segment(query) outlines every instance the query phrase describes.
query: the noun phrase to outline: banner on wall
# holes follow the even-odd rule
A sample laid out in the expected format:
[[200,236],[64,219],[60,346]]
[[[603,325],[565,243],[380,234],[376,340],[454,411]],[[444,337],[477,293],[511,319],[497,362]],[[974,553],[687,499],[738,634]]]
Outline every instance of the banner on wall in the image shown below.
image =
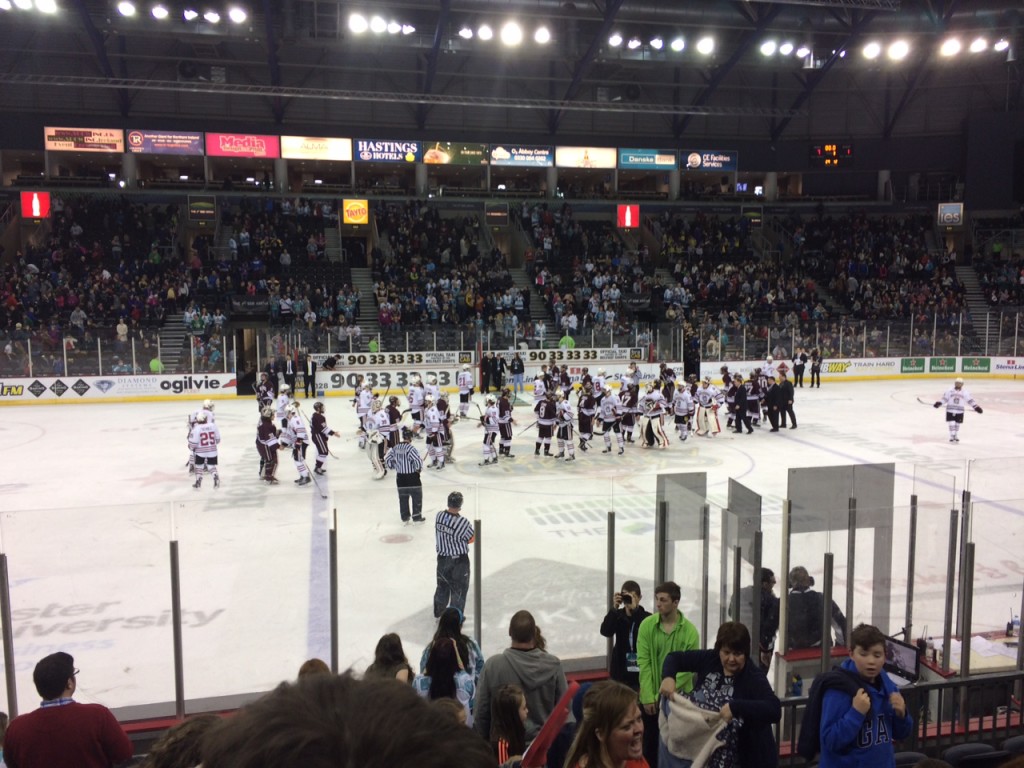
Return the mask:
[[355,160],[365,162],[414,163],[422,160],[422,144],[417,141],[356,139],[355,144]]
[[342,206],[343,223],[350,225],[364,225],[369,223],[369,207],[367,199],[343,199]]
[[550,146],[490,145],[490,161],[493,166],[533,167],[554,167],[554,149]]
[[612,169],[616,167],[617,157],[615,149],[603,147],[591,147],[557,146],[555,150],[555,166],[561,168],[579,168]]
[[678,158],[676,150],[620,148],[618,152],[618,168],[623,169],[650,170],[673,170],[677,168]]
[[423,160],[424,164],[477,165],[488,165],[488,148],[486,144],[482,144],[438,141],[424,143],[426,148],[423,152]]
[[201,156],[205,154],[204,134],[195,132],[157,131],[151,131],[132,129],[127,132],[127,147],[130,152],[141,154],[156,154],[190,156]]
[[347,138],[312,137],[303,136],[281,136],[281,157],[285,159],[303,159],[326,160],[346,162],[352,160],[352,140]]
[[280,144],[278,136],[266,135],[211,133],[206,133],[206,152],[209,157],[237,157],[267,159],[275,159],[280,157]]
[[41,191],[31,191],[33,192],[22,191],[20,194],[22,218],[33,219],[39,219],[50,218],[51,214],[51,196],[49,192]]
[[738,171],[738,150],[684,150],[680,154],[680,162],[685,171]]
[[20,402],[79,402],[84,400],[145,399],[226,395],[236,395],[236,379],[234,373],[213,374],[81,376],[25,378],[0,382],[0,404]]
[[89,128],[53,127],[44,127],[44,148],[49,151],[70,151],[108,153],[115,152],[124,153],[124,132],[120,129]]
[[211,223],[216,221],[216,196],[212,195],[194,195],[190,194],[188,197],[188,217],[189,221]]

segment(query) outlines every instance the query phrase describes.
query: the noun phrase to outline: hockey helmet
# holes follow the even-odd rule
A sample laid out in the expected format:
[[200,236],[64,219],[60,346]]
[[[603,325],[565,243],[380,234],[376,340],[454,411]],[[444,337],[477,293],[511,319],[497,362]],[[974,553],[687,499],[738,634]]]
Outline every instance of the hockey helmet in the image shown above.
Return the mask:
[[768,355],[766,359],[766,363],[771,364],[773,361],[773,357],[770,355]]
[[411,382],[415,384],[419,384],[421,382],[421,378],[420,374],[416,373],[412,373],[410,377]]
[[203,403],[203,407],[205,410],[212,411],[214,410],[214,404],[211,400],[207,399]]
[[268,406],[262,409],[261,414],[262,419],[272,419],[274,416],[274,409]]
[[427,382],[432,385],[436,384],[437,383],[437,379],[436,375],[432,374],[428,374],[427,378]]
[[645,386],[645,390],[649,393],[653,391],[655,387],[653,382],[647,382]]
[[739,383],[743,381],[743,378],[741,374],[737,373],[733,374],[732,378],[734,383]]
[[605,369],[603,368],[599,368],[598,371],[598,375],[603,376],[605,375]]
[[197,423],[206,423],[207,419],[207,414],[201,411],[197,414],[195,419]]
[[606,385],[605,387],[604,385],[603,392],[607,395],[608,395],[612,394],[612,388],[610,385]]
[[485,399],[486,403],[490,405],[492,405],[496,403],[496,397],[492,394],[488,394]]
[[682,380],[678,380],[675,384],[678,389],[682,389],[686,387],[686,382]]
[[280,387],[280,392],[282,393],[286,393],[290,392],[290,386],[286,384],[285,384]]
[[964,384],[964,379],[959,377],[955,380],[954,385],[956,389],[961,389]]
[[728,373],[728,367],[727,365],[723,365],[722,367],[721,365],[720,372],[723,374]]
[[293,416],[297,414],[297,407],[293,404],[289,404],[286,409],[286,413],[290,416]]
[[463,364],[462,366],[462,370],[465,371],[469,371],[470,369],[470,365],[468,364]]
[[563,391],[559,390],[557,390],[554,394],[555,399],[560,402],[560,401],[564,400],[565,395]]
[[389,404],[389,405],[397,407],[398,406],[400,402],[398,397],[396,396],[390,396],[388,400]]
[[711,381],[711,380],[710,376],[705,376],[703,380],[703,384],[708,385],[710,385]]
[[316,401],[313,406],[313,410],[319,413],[324,413],[324,402]]
[[380,411],[383,406],[382,402],[380,401],[379,397],[375,396],[371,403],[371,410],[376,413],[376,412]]
[[[664,362],[662,362],[659,364],[659,368],[661,369],[665,369],[667,366],[668,365]],[[635,363],[634,366],[635,368]]]
[[434,400],[432,394],[426,394],[423,399],[424,406],[429,406],[433,404]]
[[501,396],[505,398],[511,397],[513,393],[511,389],[507,387],[504,387],[501,391]]
[[589,395],[592,391],[593,387],[592,383],[588,381],[588,382],[584,383],[583,387],[583,391]]
[[581,371],[583,375],[585,375],[589,373],[589,368],[587,367],[583,367]]

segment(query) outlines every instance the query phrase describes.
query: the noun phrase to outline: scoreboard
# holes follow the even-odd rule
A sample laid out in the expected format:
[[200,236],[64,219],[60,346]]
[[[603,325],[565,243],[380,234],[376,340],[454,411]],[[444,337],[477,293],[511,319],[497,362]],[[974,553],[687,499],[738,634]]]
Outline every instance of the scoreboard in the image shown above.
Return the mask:
[[813,144],[810,149],[810,161],[812,166],[829,168],[840,167],[848,167],[852,165],[854,155],[852,143],[842,143],[826,142]]

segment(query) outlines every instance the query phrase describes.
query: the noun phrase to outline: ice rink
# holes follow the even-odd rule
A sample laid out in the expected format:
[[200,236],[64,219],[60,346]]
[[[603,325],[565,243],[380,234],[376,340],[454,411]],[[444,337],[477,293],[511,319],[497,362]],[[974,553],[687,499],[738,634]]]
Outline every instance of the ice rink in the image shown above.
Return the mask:
[[[186,470],[186,418],[203,401],[16,407],[3,408],[0,532],[9,567],[19,706],[24,712],[38,705],[30,671],[41,655],[68,650],[80,668],[78,699],[124,708],[174,700],[169,545],[172,536],[179,540],[186,699],[205,700],[266,690],[294,674],[308,656],[330,659],[328,529],[336,511],[339,547],[340,667],[366,668],[380,634],[398,631],[414,667],[433,632],[434,548],[432,520],[452,489],[466,494],[465,515],[479,520],[482,642],[486,656],[507,645],[507,618],[520,607],[533,611],[553,653],[567,660],[604,655],[606,642],[597,631],[606,609],[607,512],[616,512],[616,579],[638,579],[648,608],[653,604],[655,488],[658,472],[706,472],[713,515],[727,503],[727,481],[733,477],[763,497],[764,564],[778,569],[781,558],[781,518],[789,468],[895,462],[898,524],[914,491],[921,495],[916,626],[940,633],[950,510],[968,486],[975,502],[976,581],[975,630],[999,628],[1020,605],[1024,517],[1024,383],[1012,380],[968,380],[967,387],[986,411],[966,414],[958,444],[950,444],[943,411],[931,407],[952,379],[840,383],[796,391],[799,429],[676,440],[665,451],[628,446],[624,456],[600,453],[601,437],[572,464],[533,455],[533,431],[518,435],[534,418],[528,403],[517,407],[515,459],[480,468],[482,432],[473,419],[455,425],[457,464],[423,474],[426,525],[406,527],[400,522],[393,476],[375,482],[355,439],[356,414],[347,398],[326,399],[327,422],[344,436],[332,439],[327,476],[318,478],[327,498],[315,486],[295,487],[295,466],[283,454],[277,487],[261,482],[254,443],[257,412],[253,397],[216,401],[216,419],[222,433],[220,489],[209,478],[197,492]],[[802,541],[792,557],[820,575],[823,552],[836,553],[837,589],[845,589],[846,538],[822,535]],[[684,586],[683,608],[692,619],[700,601],[692,594],[703,573],[680,547],[672,576]],[[721,542],[712,523],[712,582],[716,585]],[[892,580],[906,579],[906,561],[896,546]],[[896,601],[890,632],[900,628],[903,605]],[[474,624],[471,589],[467,630]],[[308,417],[313,401],[300,400]]]

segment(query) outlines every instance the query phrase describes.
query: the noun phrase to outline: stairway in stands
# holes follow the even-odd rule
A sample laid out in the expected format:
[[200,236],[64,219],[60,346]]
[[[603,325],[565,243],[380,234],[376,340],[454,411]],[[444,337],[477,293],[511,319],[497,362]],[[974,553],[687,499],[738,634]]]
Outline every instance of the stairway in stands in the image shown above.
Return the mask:
[[354,352],[357,346],[360,351],[366,351],[369,339],[374,338],[380,333],[380,326],[378,320],[376,303],[373,286],[374,282],[371,268],[351,268],[351,275],[352,286],[360,292],[361,298],[358,322],[362,332],[362,338],[358,345],[353,345]]
[[989,323],[986,340],[986,314],[990,312],[990,307],[981,286],[975,269],[971,266],[957,266],[955,270],[957,279],[963,284],[965,304],[970,313],[973,331],[978,343],[977,352],[985,354],[988,349],[992,354],[998,349],[999,337],[998,321]]
[[543,298],[534,288],[533,282],[523,267],[513,267],[508,270],[517,289],[521,290],[525,288],[530,291],[529,320],[534,323],[542,320],[547,324],[549,338],[554,332],[553,326],[554,316],[543,303]]
[[[166,316],[165,320],[159,331],[160,347],[160,357],[165,367],[165,373],[185,373],[191,371],[189,344],[190,336],[185,326],[182,314],[178,312]],[[149,361],[140,364],[147,370]]]

